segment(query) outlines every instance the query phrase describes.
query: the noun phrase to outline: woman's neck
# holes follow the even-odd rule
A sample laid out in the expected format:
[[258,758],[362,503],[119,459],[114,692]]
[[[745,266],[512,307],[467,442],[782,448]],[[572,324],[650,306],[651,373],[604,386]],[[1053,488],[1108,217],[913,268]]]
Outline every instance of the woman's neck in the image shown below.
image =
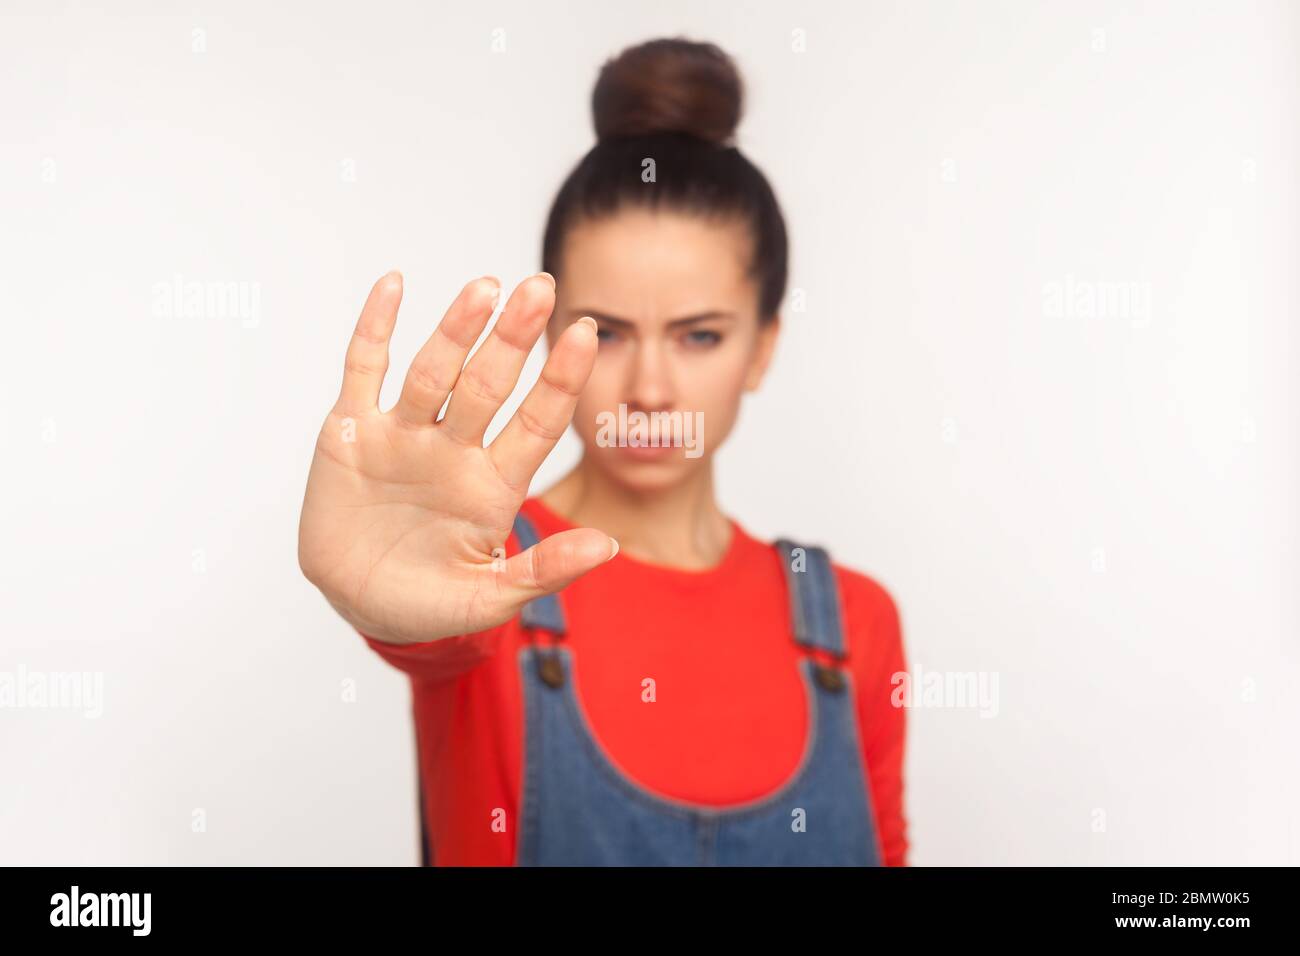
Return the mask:
[[732,525],[716,504],[711,467],[707,467],[681,484],[652,493],[633,491],[614,482],[584,459],[572,471],[539,496],[543,504],[575,525],[598,528],[618,541],[620,552],[647,562],[689,570],[704,570],[718,565],[731,545]]

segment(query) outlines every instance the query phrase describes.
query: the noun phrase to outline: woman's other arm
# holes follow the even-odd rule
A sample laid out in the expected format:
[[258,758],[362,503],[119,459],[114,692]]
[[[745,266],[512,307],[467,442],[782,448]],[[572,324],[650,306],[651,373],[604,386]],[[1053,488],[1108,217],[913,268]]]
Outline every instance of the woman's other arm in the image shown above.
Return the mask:
[[839,569],[857,697],[858,723],[884,865],[905,866],[909,847],[903,784],[906,732],[906,708],[894,705],[895,675],[906,670],[900,615],[892,597],[880,584],[861,574]]

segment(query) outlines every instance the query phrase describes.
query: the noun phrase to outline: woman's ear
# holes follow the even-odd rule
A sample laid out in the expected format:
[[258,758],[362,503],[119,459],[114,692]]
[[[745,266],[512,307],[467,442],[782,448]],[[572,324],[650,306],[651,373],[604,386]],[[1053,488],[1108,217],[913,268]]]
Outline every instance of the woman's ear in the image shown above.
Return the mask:
[[746,391],[755,391],[760,386],[772,359],[782,320],[779,314],[775,314],[767,321],[760,324],[755,350],[747,373],[744,387]]

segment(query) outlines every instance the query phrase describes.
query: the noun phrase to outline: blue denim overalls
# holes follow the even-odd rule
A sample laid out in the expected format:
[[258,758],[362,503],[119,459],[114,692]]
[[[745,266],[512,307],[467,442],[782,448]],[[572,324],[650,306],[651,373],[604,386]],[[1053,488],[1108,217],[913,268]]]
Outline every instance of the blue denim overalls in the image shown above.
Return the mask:
[[[525,748],[517,854],[518,866],[607,865],[656,866],[879,865],[880,857],[869,792],[866,788],[850,676],[840,667],[827,667],[804,655],[799,662],[810,708],[809,732],[803,756],[793,776],[768,797],[719,808],[658,796],[631,779],[604,755],[583,714],[574,684],[571,655],[562,642],[566,623],[556,594],[530,601],[521,612],[525,628],[554,635],[549,647],[535,641],[520,649],[518,658],[525,701]],[[806,649],[819,649],[842,661],[847,652],[833,573],[825,550],[777,541],[791,595],[793,639]],[[522,551],[539,541],[532,524],[520,513],[514,527]],[[794,568],[796,556],[806,560],[806,570]]]

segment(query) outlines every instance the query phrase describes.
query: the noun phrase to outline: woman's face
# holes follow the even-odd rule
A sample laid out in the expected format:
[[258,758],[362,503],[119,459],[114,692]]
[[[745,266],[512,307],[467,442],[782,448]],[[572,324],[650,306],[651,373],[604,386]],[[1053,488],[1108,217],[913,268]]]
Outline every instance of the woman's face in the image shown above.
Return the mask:
[[779,323],[759,324],[757,281],[745,273],[752,254],[752,240],[743,222],[710,220],[684,213],[630,207],[600,219],[582,221],[570,230],[561,253],[556,306],[548,331],[550,343],[570,323],[587,314],[598,322],[600,346],[594,368],[572,420],[589,460],[619,483],[642,491],[667,489],[706,467],[736,421],[743,392],[757,388],[770,360]]

